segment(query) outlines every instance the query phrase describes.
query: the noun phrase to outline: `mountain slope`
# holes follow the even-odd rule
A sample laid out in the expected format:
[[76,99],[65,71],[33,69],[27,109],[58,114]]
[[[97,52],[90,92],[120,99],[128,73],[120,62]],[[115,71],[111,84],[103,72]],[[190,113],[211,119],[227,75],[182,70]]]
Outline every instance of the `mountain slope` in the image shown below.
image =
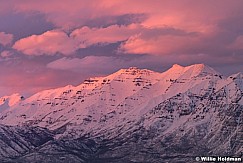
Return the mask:
[[[24,127],[44,127],[51,131],[55,140],[51,140],[24,156],[18,157],[19,161],[30,161],[43,158],[45,151],[51,156],[58,153],[53,159],[46,159],[52,161],[60,161],[60,151],[64,152],[65,156],[64,161],[67,157],[74,162],[167,162],[194,162],[195,156],[219,155],[226,156],[242,156],[243,118],[243,77],[240,72],[227,78],[206,65],[197,64],[185,67],[178,65],[174,65],[168,70],[162,73],[158,73],[145,69],[140,69],[133,67],[126,69],[122,69],[106,77],[92,78],[86,80],[79,86],[70,86],[40,92],[26,99],[22,99],[13,105],[6,107],[0,114],[0,124]],[[84,143],[88,140],[92,140],[92,145]]]
[[0,134],[1,132],[0,139],[0,156],[1,162],[7,162],[11,160],[19,157],[31,151],[37,147],[44,144],[50,140],[53,140],[53,134],[47,130],[37,127],[21,127],[17,126],[13,127],[8,126],[0,125]]
[[17,93],[15,94],[14,94],[10,96],[6,96],[0,97],[0,113],[4,111],[10,107],[11,107],[16,104],[20,102],[22,100],[24,100],[24,97]]

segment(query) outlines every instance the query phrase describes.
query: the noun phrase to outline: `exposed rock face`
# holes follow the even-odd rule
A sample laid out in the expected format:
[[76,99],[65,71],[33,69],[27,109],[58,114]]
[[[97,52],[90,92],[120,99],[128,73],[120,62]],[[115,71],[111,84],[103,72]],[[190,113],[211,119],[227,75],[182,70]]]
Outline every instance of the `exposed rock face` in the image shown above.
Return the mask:
[[49,141],[53,140],[53,134],[46,129],[44,129],[37,127],[33,127],[21,126],[23,127],[15,126],[13,127],[0,125],[0,130],[0,155],[1,161],[5,161],[8,162],[8,161],[22,156],[40,146],[44,144]]

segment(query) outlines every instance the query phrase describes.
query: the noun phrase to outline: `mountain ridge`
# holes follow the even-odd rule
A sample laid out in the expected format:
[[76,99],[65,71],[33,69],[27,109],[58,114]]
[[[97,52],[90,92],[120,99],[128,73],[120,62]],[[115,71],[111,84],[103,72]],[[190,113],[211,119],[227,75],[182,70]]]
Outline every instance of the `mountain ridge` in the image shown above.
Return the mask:
[[[69,108],[72,105],[77,108],[86,108],[95,104],[97,106],[101,105],[106,110],[101,110],[99,117],[105,112],[107,113],[113,111],[123,103],[124,99],[126,104],[129,98],[137,99],[137,96],[145,100],[139,103],[151,103],[152,96],[156,101],[168,99],[178,93],[182,93],[194,88],[207,87],[210,85],[210,80],[217,80],[222,78],[222,75],[217,72],[210,67],[203,64],[197,64],[184,67],[176,64],[171,67],[171,68],[164,72],[160,73],[145,69],[139,69],[135,67],[131,67],[126,69],[122,69],[112,74],[105,77],[98,77],[86,79],[83,83],[75,87],[75,86],[70,85],[63,87],[39,92],[24,100],[19,101],[19,109],[10,109],[18,113],[20,109],[25,110],[30,107],[28,115],[35,114],[43,118],[40,108],[39,110],[34,109],[38,105],[49,113],[52,113],[47,109],[46,105],[56,108],[62,105]],[[26,114],[21,114],[25,116],[21,119],[26,119]],[[68,117],[67,121],[72,118]],[[61,110],[69,110],[64,108]],[[9,106],[13,108],[15,107]]]
[[[167,70],[163,72],[158,72],[147,69],[141,69],[136,67],[132,67],[121,69],[107,76],[97,77],[93,77],[85,79],[84,82],[89,80],[93,80],[102,79],[109,76],[118,75],[128,72],[134,72],[134,70],[137,71],[143,71],[152,73],[164,73],[168,71],[168,72],[172,70],[176,70],[176,68],[180,68],[182,69],[191,67],[195,66],[196,67],[202,68],[206,67],[208,69],[214,69],[206,65],[201,63],[202,64],[196,64],[188,66],[185,66],[185,67],[178,64],[174,64],[172,67]],[[62,87],[60,87],[49,89],[43,90],[36,93],[30,96],[30,97],[34,95],[42,92],[51,91],[63,88],[64,89],[73,87],[77,87],[81,85],[82,83],[76,86],[71,85],[67,85]],[[21,96],[20,93],[16,93],[9,95],[7,97],[7,95],[0,97],[0,98],[9,97],[14,95],[18,95]],[[242,74],[242,72],[238,72],[237,74]],[[212,70],[219,74],[221,74],[214,70]],[[230,75],[231,76],[235,74]],[[28,96],[27,98],[29,98]],[[0,104],[1,106],[1,102]]]
[[[28,98],[24,99],[0,113],[0,125],[26,127],[38,127],[48,129],[53,135],[54,141],[50,144],[62,141],[72,144],[78,140],[80,144],[85,144],[85,141],[90,139],[96,143],[85,148],[92,148],[87,150],[84,158],[96,157],[105,162],[109,162],[110,158],[114,162],[128,162],[132,160],[136,162],[160,162],[169,158],[175,162],[181,160],[190,162],[194,162],[192,156],[204,155],[208,153],[233,155],[242,156],[241,148],[242,144],[241,138],[242,134],[241,128],[243,115],[243,91],[242,87],[243,79],[240,73],[231,76],[227,78],[222,75],[210,67],[203,64],[198,64],[184,67],[179,65],[174,65],[168,70],[162,73],[155,72],[145,69],[140,69],[133,67],[126,69],[122,69],[110,75],[104,77],[92,78],[87,79],[81,84],[77,86],[73,86],[69,85],[65,87],[49,90],[42,91]],[[175,151],[178,158],[174,157],[173,151]],[[72,155],[72,159],[81,160]],[[159,155],[154,156],[154,152],[158,152]],[[125,152],[131,148],[131,153]],[[42,154],[37,151],[36,155]],[[84,150],[77,147],[77,150]],[[141,150],[146,148],[146,152]],[[147,156],[141,154],[145,152]],[[147,151],[153,151],[151,154]]]

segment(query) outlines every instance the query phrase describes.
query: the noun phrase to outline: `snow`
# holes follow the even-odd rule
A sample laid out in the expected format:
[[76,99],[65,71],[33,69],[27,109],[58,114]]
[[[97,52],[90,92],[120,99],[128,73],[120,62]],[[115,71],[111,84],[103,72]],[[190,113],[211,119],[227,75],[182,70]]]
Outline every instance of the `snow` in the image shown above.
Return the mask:
[[7,102],[10,107],[14,105],[20,101],[21,99],[21,95],[17,93],[13,94],[9,96],[4,96],[0,98],[0,105],[1,105]]
[[[133,128],[135,123],[141,122],[146,128],[164,126],[165,133],[169,133],[177,128],[182,124],[187,122],[191,117],[187,115],[179,117],[181,109],[186,109],[183,107],[199,102],[190,100],[189,96],[193,96],[206,99],[213,93],[218,92],[218,93],[226,91],[226,99],[230,102],[238,98],[242,95],[243,85],[243,80],[241,72],[227,78],[222,75],[208,66],[203,64],[197,64],[185,67],[175,64],[167,71],[160,73],[145,69],[139,69],[135,67],[131,67],[127,69],[122,69],[108,76],[92,78],[86,80],[81,84],[75,87],[71,85],[64,87],[42,91],[26,99],[21,100],[21,96],[17,94],[0,98],[0,124],[17,125],[29,124],[47,128],[54,130],[64,126],[67,128],[66,135],[74,131],[78,134],[103,132],[117,130],[122,126],[127,130]],[[176,112],[170,114],[165,110],[161,110],[161,115],[156,115],[150,114],[156,106],[164,102],[172,102],[174,101],[179,102],[178,106],[173,106]],[[160,119],[165,117],[165,121]]]
[[23,100],[23,96],[19,95],[21,94],[16,93],[9,96],[6,96],[0,97],[0,113],[6,110],[11,107],[12,107],[17,104],[22,100]]

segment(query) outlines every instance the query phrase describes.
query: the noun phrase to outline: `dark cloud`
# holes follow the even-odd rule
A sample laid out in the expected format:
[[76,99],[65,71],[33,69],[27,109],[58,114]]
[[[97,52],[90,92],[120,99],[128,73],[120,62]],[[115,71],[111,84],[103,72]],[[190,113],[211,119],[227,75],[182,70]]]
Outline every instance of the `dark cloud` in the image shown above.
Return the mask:
[[147,19],[148,17],[148,15],[144,14],[122,14],[124,15],[112,16],[104,16],[92,19],[88,19],[83,22],[80,27],[85,26],[91,27],[92,28],[96,27],[97,28],[105,28],[112,25],[128,25],[134,23],[140,23]]
[[77,56],[80,58],[91,55],[96,56],[114,56],[118,55],[117,53],[117,49],[118,49],[121,43],[122,42],[116,42],[118,43],[113,43],[104,45],[100,45],[98,44],[90,46],[86,48],[78,49],[76,53],[76,57]]
[[11,12],[9,13],[8,13],[0,15],[0,31],[5,31],[3,32],[9,33],[14,35],[14,40],[18,40],[18,39],[33,35],[34,34],[41,34],[44,32],[54,28],[54,25],[51,23],[46,21],[45,17],[43,14],[37,13],[32,13],[30,14]]

